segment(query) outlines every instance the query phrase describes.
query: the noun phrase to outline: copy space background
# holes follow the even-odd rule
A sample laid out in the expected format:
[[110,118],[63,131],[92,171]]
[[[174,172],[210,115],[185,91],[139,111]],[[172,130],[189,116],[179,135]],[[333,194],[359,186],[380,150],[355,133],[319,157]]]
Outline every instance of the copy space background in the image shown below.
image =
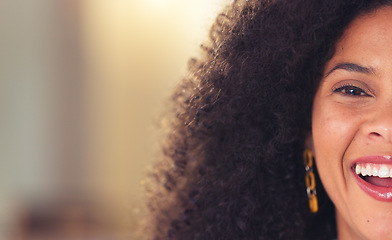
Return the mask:
[[159,133],[156,126],[168,96],[175,85],[185,73],[188,58],[197,54],[200,45],[207,36],[208,30],[216,15],[231,0],[36,0],[26,1],[0,0],[0,7],[0,230],[0,239],[93,239],[99,237],[114,239],[128,236],[137,225],[134,217],[140,217],[139,208],[143,194],[141,183],[147,168],[154,160],[158,149],[156,138]]

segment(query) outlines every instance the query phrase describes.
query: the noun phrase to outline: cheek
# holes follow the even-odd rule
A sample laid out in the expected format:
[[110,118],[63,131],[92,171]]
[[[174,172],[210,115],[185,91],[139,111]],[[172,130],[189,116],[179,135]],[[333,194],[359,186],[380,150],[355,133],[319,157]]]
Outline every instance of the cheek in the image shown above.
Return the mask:
[[355,133],[352,122],[352,118],[344,111],[333,103],[319,104],[315,101],[315,106],[313,111],[312,122],[313,150],[318,172],[323,185],[329,196],[335,205],[339,205],[343,202],[341,198],[341,193],[345,185],[344,162],[343,160],[346,152],[352,141],[352,137]]
[[332,106],[325,104],[321,106],[315,105],[312,118],[312,128],[314,149],[316,157],[319,155],[325,157],[325,153],[329,156],[334,156],[343,154],[344,149],[346,149],[350,143],[353,135],[355,132],[353,129],[352,117],[349,116],[346,111],[336,106]]
[[[340,200],[340,192],[344,189],[345,177],[350,169],[350,167],[344,159],[347,153],[352,147],[354,137],[357,133],[358,119],[360,118],[355,118],[355,113],[343,105],[332,101],[315,101],[314,106],[312,120],[312,130],[314,151],[314,155],[318,172],[322,182],[330,197],[336,205]],[[338,187],[339,191],[336,190]]]

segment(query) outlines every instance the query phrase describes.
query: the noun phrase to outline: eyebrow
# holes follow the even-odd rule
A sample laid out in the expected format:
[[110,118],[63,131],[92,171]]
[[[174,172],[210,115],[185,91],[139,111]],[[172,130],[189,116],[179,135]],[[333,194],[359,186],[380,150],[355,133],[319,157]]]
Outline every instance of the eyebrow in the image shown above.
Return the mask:
[[340,69],[346,70],[346,71],[362,73],[367,74],[375,75],[375,73],[374,69],[370,67],[370,68],[358,65],[359,64],[351,63],[342,63],[338,64],[331,70],[325,75],[325,77],[329,75],[334,71]]

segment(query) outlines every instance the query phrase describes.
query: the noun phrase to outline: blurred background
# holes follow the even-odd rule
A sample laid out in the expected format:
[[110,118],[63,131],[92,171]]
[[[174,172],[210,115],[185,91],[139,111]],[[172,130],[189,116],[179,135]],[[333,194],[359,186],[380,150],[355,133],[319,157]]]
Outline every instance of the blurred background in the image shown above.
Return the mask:
[[148,167],[152,164],[159,149],[156,138],[159,133],[156,126],[170,92],[185,73],[188,57],[197,55],[200,45],[207,36],[209,27],[217,15],[231,0],[33,0],[26,1],[0,0],[0,235],[1,239],[132,239],[132,231],[137,228],[137,220],[142,217],[140,207],[143,203],[143,189],[141,183]]

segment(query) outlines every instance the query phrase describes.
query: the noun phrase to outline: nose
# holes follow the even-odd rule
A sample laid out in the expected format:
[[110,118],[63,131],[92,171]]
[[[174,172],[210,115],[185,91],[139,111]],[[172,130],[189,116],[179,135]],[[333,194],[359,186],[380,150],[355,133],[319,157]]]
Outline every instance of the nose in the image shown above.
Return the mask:
[[373,112],[365,122],[363,125],[362,129],[367,136],[368,139],[373,140],[379,141],[383,141],[387,143],[392,143],[392,103],[389,107],[382,107],[374,109]]

